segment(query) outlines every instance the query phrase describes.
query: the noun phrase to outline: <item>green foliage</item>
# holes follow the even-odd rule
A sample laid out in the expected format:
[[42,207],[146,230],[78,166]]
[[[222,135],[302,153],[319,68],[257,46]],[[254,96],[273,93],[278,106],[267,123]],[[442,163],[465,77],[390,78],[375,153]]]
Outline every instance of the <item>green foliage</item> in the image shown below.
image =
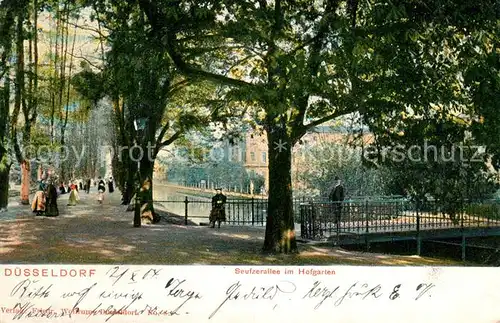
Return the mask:
[[465,214],[475,217],[482,218],[488,218],[494,220],[500,220],[500,206],[499,201],[494,201],[490,202],[486,202],[481,204],[477,204],[467,205],[465,208]]
[[362,164],[361,149],[338,143],[320,142],[312,146],[303,146],[298,149],[294,155],[295,161],[295,167],[294,167],[296,183],[295,195],[299,196],[303,195],[308,196],[321,195],[319,196],[326,197],[335,183],[334,178],[337,176],[342,180],[345,190],[347,198],[359,196],[380,196],[386,194],[387,176],[383,169],[379,169],[367,168]]
[[[486,58],[475,62],[469,68],[465,74],[465,82],[471,89],[471,94],[474,105],[476,117],[471,128],[472,133],[478,142],[484,145],[491,157],[492,165],[498,170],[500,170],[500,136],[497,135],[500,133],[500,116],[498,112],[500,109],[500,100],[497,99],[500,95],[500,48],[493,48],[493,44],[486,44],[490,51],[485,54]],[[497,43],[500,38],[500,32],[497,32]]]
[[247,171],[248,177],[248,182],[245,182],[245,188],[247,185],[250,186],[250,182],[253,182],[254,188],[254,193],[260,194],[261,190],[265,187],[265,180],[264,176],[261,175],[252,170],[248,172]]
[[142,0],[141,8],[158,38],[164,40],[160,46],[169,54],[179,71],[188,77],[202,78],[229,87],[225,99],[254,107],[250,113],[255,122],[270,131],[285,125],[287,135],[294,143],[312,126],[354,111],[362,112],[369,120],[394,119],[391,128],[396,126],[399,119],[394,117],[410,108],[416,113],[433,116],[429,104],[444,106],[442,113],[447,114],[454,110],[467,108],[470,102],[461,74],[472,58],[482,61],[481,54],[471,51],[478,44],[492,44],[498,24],[494,2],[488,1],[459,5],[454,1],[398,1],[385,5],[365,1],[309,2],[289,2],[235,1],[205,1],[199,4],[179,2],[170,6]]
[[2,159],[0,161],[0,172],[4,172],[10,169],[10,167],[7,159],[7,155],[4,155]]
[[95,105],[99,100],[103,98],[106,93],[105,90],[105,81],[102,74],[92,72],[89,67],[87,63],[82,63],[82,71],[74,75],[71,80],[71,84],[80,95],[84,98],[90,101]]
[[215,187],[221,187],[227,190],[231,190],[236,189],[248,192],[250,185],[250,181],[253,181],[255,190],[253,191],[257,193],[264,184],[264,179],[262,175],[259,175],[252,171],[248,172],[245,168],[242,163],[232,162],[227,160],[216,163],[210,163],[199,165],[187,165],[183,162],[176,162],[174,161],[168,162],[168,173],[167,177],[169,182],[178,183],[184,185],[201,185],[201,181],[205,181],[205,185],[210,185],[210,188]]
[[467,135],[469,128],[467,124],[450,120],[405,119],[405,131],[396,133],[389,131],[379,132],[373,145],[369,147],[364,161],[371,166],[383,166],[391,172],[389,187],[393,193],[407,195],[419,201],[431,197],[439,201],[443,205],[454,204],[457,208],[456,202],[466,200],[480,200],[490,198],[498,188],[498,176],[489,167],[487,163],[487,157],[473,139]]

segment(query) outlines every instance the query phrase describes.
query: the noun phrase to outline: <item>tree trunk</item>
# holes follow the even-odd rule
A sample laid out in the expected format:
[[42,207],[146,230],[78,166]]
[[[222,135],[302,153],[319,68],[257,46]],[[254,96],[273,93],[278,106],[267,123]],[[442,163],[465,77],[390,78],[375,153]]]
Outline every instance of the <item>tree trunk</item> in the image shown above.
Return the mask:
[[291,162],[292,156],[291,145],[292,141],[286,131],[279,128],[270,130],[267,135],[268,141],[269,169],[269,191],[266,230],[263,252],[268,253],[294,253],[298,251],[295,237],[291,179]]
[[29,203],[29,195],[31,179],[31,172],[29,162],[25,161],[24,160],[21,164],[21,193],[20,191],[21,197],[21,204],[26,205],[30,204]]
[[153,181],[154,161],[152,161],[147,158],[143,158],[141,162],[140,169],[140,180],[141,186],[139,195],[141,203],[141,222],[144,224],[148,224],[155,223],[159,222],[160,218],[154,211],[153,198]]
[[[23,25],[25,17],[23,10],[20,10],[18,14],[17,28],[16,45],[17,58],[16,65],[16,73],[15,100],[12,123],[12,137],[14,144],[14,148],[18,162],[21,164],[22,168],[21,197],[21,204],[29,204],[29,197],[30,179],[29,166],[25,160],[21,150],[19,146],[19,142],[17,136],[17,126],[18,118],[21,108],[24,92],[24,81],[25,83],[24,70],[25,66],[24,61],[24,34]],[[22,139],[26,142],[29,138]]]
[[8,204],[9,179],[9,175],[11,166],[11,163],[7,164],[7,159],[5,155],[0,162],[0,209],[5,208],[7,208]]
[[[67,83],[66,93],[65,110],[64,121],[62,121],[60,143],[62,148],[65,147],[65,138],[68,121],[69,113],[70,94],[71,86],[71,82],[68,81]],[[76,38],[76,32],[77,28],[75,26],[74,30],[70,61],[69,66],[69,80],[72,76],[73,58],[74,53]],[[68,48],[68,38],[69,36],[67,31],[66,36],[66,49],[64,55],[63,64],[61,68],[61,81],[65,78],[64,72],[65,70],[66,59]],[[67,163],[63,162],[61,165],[61,178],[66,179],[66,173]],[[61,86],[60,95],[61,106],[64,99],[62,99],[64,87],[64,81],[62,81]],[[67,18],[68,20],[68,24],[66,27],[69,31],[69,10],[68,12]]]
[[32,112],[31,121],[33,125],[36,120],[38,112],[38,65],[39,61],[38,48],[38,12],[39,8],[37,0],[34,0],[34,63],[33,61],[34,67],[34,73],[33,77],[34,79],[33,88],[32,107]]
[[135,175],[134,177],[135,172],[130,172],[127,176],[124,186],[123,203],[126,205],[130,204],[134,195],[136,185],[135,184]]
[[[3,161],[5,162],[4,158],[8,152],[7,149],[7,138],[9,134],[9,124],[11,85],[11,78],[9,77],[10,71],[10,64],[7,63],[11,59],[13,28],[15,22],[13,8],[7,6],[3,23],[2,38],[0,39],[0,43],[3,48],[3,51],[1,55],[1,61],[3,66],[3,70],[0,70],[0,80],[4,81],[0,93],[0,169]],[[4,180],[0,179],[0,185]]]
[[57,18],[59,15],[59,5],[58,3],[55,15],[57,21],[56,24],[56,30],[54,52],[54,69],[53,78],[51,84],[50,96],[51,100],[50,125],[50,133],[51,143],[55,143],[55,122],[56,100],[56,92],[58,81],[58,66],[59,50],[58,46],[59,40],[59,34],[61,23],[60,24],[61,19]]

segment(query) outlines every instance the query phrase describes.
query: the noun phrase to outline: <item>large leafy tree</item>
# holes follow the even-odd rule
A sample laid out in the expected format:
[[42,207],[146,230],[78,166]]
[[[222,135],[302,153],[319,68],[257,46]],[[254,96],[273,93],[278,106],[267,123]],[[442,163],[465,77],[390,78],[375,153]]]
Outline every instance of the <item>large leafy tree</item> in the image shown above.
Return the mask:
[[[474,15],[467,17],[460,6],[442,7],[448,18],[446,24],[434,23],[435,28],[425,32],[432,37],[423,37],[412,47],[413,58],[425,63],[418,69],[399,63],[394,64],[394,72],[405,76],[408,81],[406,98],[394,97],[390,103],[404,104],[404,109],[389,110],[379,109],[363,116],[376,135],[377,139],[372,148],[376,148],[368,159],[375,158],[377,162],[388,166],[392,173],[391,182],[394,192],[410,195],[419,202],[432,195],[452,217],[460,201],[487,198],[494,192],[498,178],[490,167],[498,167],[498,125],[499,118],[495,112],[498,107],[499,83],[499,60],[498,41],[500,37],[498,8],[491,3],[466,4]],[[392,147],[392,153],[383,152],[386,147]],[[487,149],[483,152],[478,149],[481,144]],[[479,23],[480,16],[489,23]],[[439,43],[442,48],[433,48]],[[388,83],[393,88],[399,85]],[[491,8],[489,14],[484,10]]]
[[471,126],[471,131],[477,143],[484,145],[491,164],[497,171],[500,171],[500,132],[500,100],[497,99],[500,95],[500,49],[499,45],[500,35],[500,23],[497,23],[496,33],[493,39],[486,38],[482,50],[484,59],[480,60],[476,60],[469,66],[465,75],[465,83],[471,88],[471,96],[474,103],[474,111],[477,115]]
[[[69,87],[65,86],[64,79],[65,72],[68,67],[71,74],[71,59],[68,58],[70,44],[68,24],[71,12],[76,12],[75,7],[80,5],[75,1],[27,0],[22,1],[6,1],[2,3],[2,10],[4,15],[2,18],[3,68],[2,78],[4,78],[3,87],[3,106],[9,114],[8,118],[2,118],[2,123],[8,121],[9,140],[13,155],[22,168],[21,202],[28,203],[31,176],[30,172],[31,156],[26,155],[25,148],[29,145],[36,145],[37,140],[33,138],[32,132],[44,109],[44,97],[49,95],[53,98],[58,97],[58,104],[62,106],[64,102],[69,100]],[[49,64],[44,63],[44,68],[39,68],[43,65],[40,60],[41,55],[39,46],[41,29],[39,15],[53,16],[57,19],[56,35],[50,34],[48,47],[52,50],[52,39],[56,39],[54,66],[54,78],[59,80],[57,88],[53,87],[46,94],[41,91],[46,80],[43,69]],[[53,126],[56,113],[53,102],[51,117]],[[64,144],[64,130],[61,132],[61,144]],[[57,111],[60,115],[61,123],[63,120],[62,111]],[[65,29],[62,22],[63,15],[66,22]],[[43,46],[43,50],[45,53],[47,47]],[[5,136],[6,128],[2,127]],[[75,36],[72,43],[74,49]],[[59,47],[57,41],[62,41]],[[55,13],[53,8],[58,8]],[[12,95],[13,101],[9,102]],[[64,6],[64,10],[58,9]],[[66,121],[68,114],[66,109]]]
[[[2,82],[2,90],[0,108],[1,119],[0,134],[0,162],[1,192],[0,205],[5,206],[8,187],[8,176],[11,164],[6,161],[6,141],[8,137],[15,157],[23,167],[21,197],[21,202],[27,204],[29,196],[29,186],[30,182],[29,163],[22,151],[22,145],[29,142],[32,128],[36,120],[36,96],[38,81],[37,71],[38,61],[38,31],[36,27],[38,20],[38,12],[40,6],[38,1],[4,1],[0,6],[0,13],[2,17],[0,26],[1,32],[1,51],[0,78]],[[23,134],[23,144],[19,139],[19,133]],[[13,105],[11,110],[11,94],[14,96]],[[25,48],[25,41],[28,41],[28,49]],[[22,124],[19,122],[23,116]]]
[[[210,98],[213,86],[187,79],[178,74],[168,55],[159,48],[158,39],[150,36],[143,13],[131,3],[113,3],[105,1],[95,2],[93,17],[102,29],[101,37],[105,35],[104,66],[103,70],[97,73],[88,69],[76,74],[73,82],[82,96],[94,103],[105,97],[113,104],[113,121],[110,125],[113,129],[113,144],[114,148],[113,171],[121,189],[125,192],[126,203],[130,200],[138,184],[140,188],[139,197],[142,202],[141,214],[143,222],[156,222],[160,218],[155,214],[152,201],[153,197],[153,179],[154,164],[160,150],[183,136],[184,132],[206,122],[214,112],[210,105],[203,101]],[[202,94],[203,100],[198,98]]]
[[403,111],[410,105],[426,110],[430,102],[450,104],[456,98],[452,88],[457,70],[455,66],[448,66],[438,59],[443,56],[443,44],[452,51],[458,48],[456,36],[473,30],[490,28],[497,20],[495,1],[478,1],[459,4],[455,1],[394,1],[387,3],[354,0],[296,1],[277,0],[271,1],[161,1],[137,0],[149,21],[151,34],[155,36],[181,72],[188,77],[204,78],[231,87],[232,99],[256,106],[255,118],[266,131],[269,145],[269,165],[270,181],[269,204],[264,252],[292,252],[297,250],[294,231],[291,186],[291,147],[313,126],[355,111],[373,115]]
[[9,174],[11,164],[8,160],[8,149],[9,127],[8,128],[10,105],[10,64],[12,52],[12,39],[14,32],[12,27],[14,20],[14,3],[11,1],[5,1],[0,4],[0,208],[6,207],[8,202]]
[[498,187],[498,177],[488,168],[487,157],[475,139],[470,136],[470,122],[455,118],[440,120],[435,118],[431,120],[423,119],[405,121],[404,129],[400,129],[395,132],[388,130],[384,133],[376,128],[382,124],[372,126],[379,132],[373,145],[367,149],[366,160],[371,165],[375,164],[382,165],[389,170],[390,176],[388,180],[390,188],[396,193],[406,195],[419,203],[424,203],[429,198],[433,198],[444,213],[448,214],[452,220],[456,220],[455,215],[462,206],[468,201],[482,200],[491,197]]

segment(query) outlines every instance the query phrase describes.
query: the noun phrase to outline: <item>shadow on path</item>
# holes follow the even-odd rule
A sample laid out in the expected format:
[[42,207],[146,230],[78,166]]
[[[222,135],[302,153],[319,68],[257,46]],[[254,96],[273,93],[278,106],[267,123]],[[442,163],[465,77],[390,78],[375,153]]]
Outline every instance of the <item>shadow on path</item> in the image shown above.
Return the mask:
[[58,201],[60,212],[60,217],[35,217],[30,211],[29,206],[16,206],[13,219],[0,222],[0,263],[79,263],[174,264],[247,264],[308,265],[347,264],[370,265],[458,265],[456,262],[408,256],[399,256],[346,251],[341,249],[325,248],[304,245],[300,246],[300,255],[263,256],[260,252],[264,239],[265,227],[238,227],[224,226],[219,229],[193,225],[185,226],[183,217],[170,217],[156,225],[147,225],[140,228],[133,228],[133,212],[126,212],[126,206],[120,206],[120,193],[107,194],[103,205],[98,205],[95,191],[90,194],[80,193],[81,201],[77,206],[66,206],[68,195],[62,195]]

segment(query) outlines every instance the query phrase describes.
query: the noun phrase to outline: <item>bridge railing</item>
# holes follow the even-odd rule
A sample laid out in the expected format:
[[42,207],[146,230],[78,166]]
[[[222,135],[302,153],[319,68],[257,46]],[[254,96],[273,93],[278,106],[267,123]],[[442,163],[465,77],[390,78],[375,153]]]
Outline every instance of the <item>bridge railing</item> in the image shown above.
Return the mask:
[[434,201],[428,201],[424,203],[417,203],[406,200],[400,199],[399,200],[363,201],[348,201],[340,203],[326,202],[306,202],[300,204],[301,237],[314,240],[326,239],[335,235],[355,235],[377,233],[410,232],[437,229],[456,229],[486,227],[500,227],[500,201],[484,201],[480,203],[441,203]]

